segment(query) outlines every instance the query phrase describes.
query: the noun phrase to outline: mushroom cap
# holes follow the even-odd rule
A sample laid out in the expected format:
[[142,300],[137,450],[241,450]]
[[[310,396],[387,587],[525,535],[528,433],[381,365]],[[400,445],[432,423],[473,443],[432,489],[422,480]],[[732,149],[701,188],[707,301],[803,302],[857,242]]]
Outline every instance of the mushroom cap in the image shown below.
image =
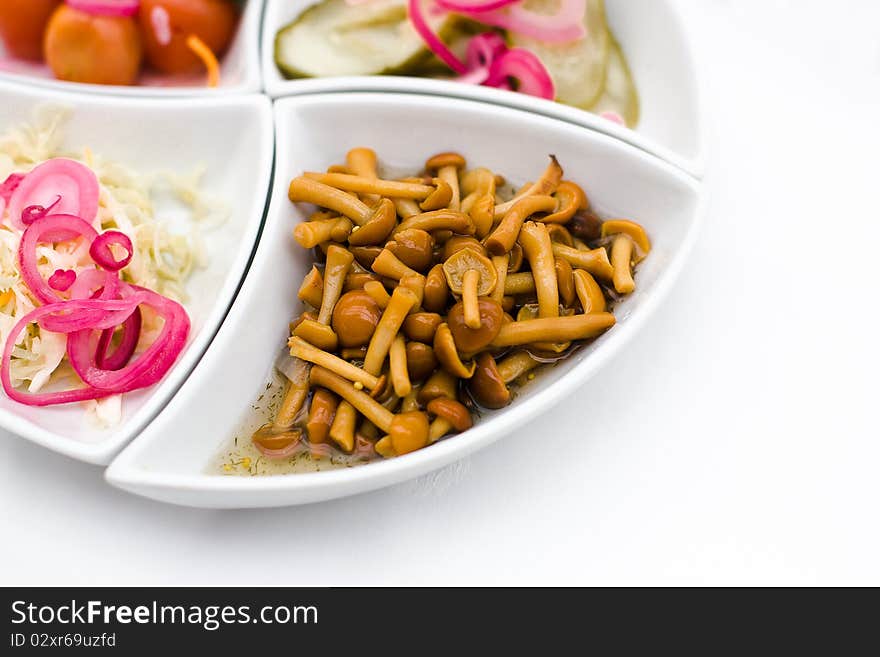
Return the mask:
[[470,413],[466,407],[458,401],[446,398],[436,398],[428,403],[427,408],[428,412],[433,414],[446,420],[454,427],[456,431],[461,432],[468,430],[474,425]]
[[273,452],[287,449],[302,439],[303,432],[301,428],[280,428],[270,423],[268,423],[259,428],[252,436],[252,441],[259,447],[266,451]]
[[455,377],[442,369],[438,369],[433,372],[430,377],[421,388],[417,396],[417,400],[422,404],[426,404],[433,399],[440,397],[455,399],[458,393],[458,383]]
[[433,373],[438,364],[432,346],[415,341],[411,341],[406,344],[407,369],[411,381],[417,383],[425,380]]
[[320,323],[312,319],[304,318],[295,328],[292,333],[295,336],[300,337],[315,346],[326,351],[332,352],[336,350],[338,346],[338,337],[331,327]]
[[479,298],[478,303],[480,318],[480,327],[476,329],[469,328],[465,323],[463,302],[456,303],[449,311],[447,321],[457,349],[464,353],[476,353],[491,343],[497,335],[503,322],[504,313],[500,303],[490,298]]
[[443,246],[443,261],[447,260],[462,249],[469,248],[480,254],[485,256],[487,253],[484,245],[475,238],[471,236],[452,235]]
[[475,366],[473,362],[467,364],[463,363],[458,353],[454,339],[447,323],[441,323],[436,332],[433,345],[435,356],[443,368],[453,376],[464,379],[472,378]]
[[426,231],[415,228],[395,232],[393,239],[384,246],[407,266],[419,272],[427,270],[433,263],[434,238]]
[[417,410],[396,415],[391,423],[389,434],[393,448],[398,455],[406,454],[426,446],[428,442],[429,428],[428,416],[423,412]]
[[353,246],[362,246],[380,244],[385,240],[398,223],[394,203],[388,198],[382,198],[374,208],[371,216],[364,225],[360,226],[357,230],[353,230],[349,236],[349,243]]
[[416,312],[407,316],[402,325],[402,329],[407,338],[411,340],[427,344],[432,344],[438,327],[443,321],[443,317],[439,313],[423,312]]
[[331,324],[338,337],[339,343],[342,347],[360,347],[368,344],[378,323],[381,318],[382,312],[375,300],[368,294],[362,290],[348,291],[341,296],[334,307]]
[[650,241],[645,230],[641,225],[629,220],[621,219],[611,219],[602,223],[601,228],[601,237],[606,237],[609,235],[622,233],[631,237],[636,245],[643,254],[647,254],[651,249]]
[[476,368],[473,376],[468,383],[468,388],[471,394],[478,404],[489,409],[498,409],[507,406],[510,401],[510,392],[498,370],[496,361],[490,353],[484,351],[476,359]]
[[419,205],[421,209],[426,211],[439,210],[447,207],[452,200],[453,196],[453,190],[449,183],[439,178],[434,178],[433,181],[435,188],[428,197],[423,200]]
[[457,153],[453,152],[443,152],[428,158],[425,163],[425,169],[430,172],[443,167],[453,166],[459,169],[466,167],[466,161],[464,157]]
[[567,223],[566,226],[573,237],[579,238],[587,242],[598,239],[601,235],[602,220],[596,214],[590,210],[578,211]]
[[461,294],[463,287],[463,277],[468,270],[477,270],[480,274],[477,296],[483,296],[489,294],[494,288],[497,283],[497,273],[491,260],[484,255],[470,248],[464,248],[454,254],[442,264],[449,288],[456,294]]

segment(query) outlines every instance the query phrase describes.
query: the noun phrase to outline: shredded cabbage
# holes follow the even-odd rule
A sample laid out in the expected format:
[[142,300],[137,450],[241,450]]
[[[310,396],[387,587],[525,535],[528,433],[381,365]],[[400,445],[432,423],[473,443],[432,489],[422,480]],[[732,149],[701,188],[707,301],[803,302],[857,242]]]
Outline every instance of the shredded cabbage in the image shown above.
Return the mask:
[[[93,225],[100,232],[114,227],[131,237],[134,249],[132,260],[122,273],[122,280],[148,288],[183,303],[187,301],[185,283],[194,270],[208,264],[200,231],[219,225],[227,217],[225,208],[200,192],[202,169],[185,175],[164,171],[147,174],[133,171],[86,149],[78,153],[65,152],[61,147],[62,128],[70,112],[45,106],[36,112],[33,121],[0,134],[0,183],[12,173],[25,173],[46,160],[61,156],[80,161],[94,170],[100,184],[99,210]],[[66,337],[31,325],[19,339],[10,368],[13,385],[24,386],[32,393],[74,376],[65,359]],[[17,265],[17,252],[22,233],[11,224],[6,209],[0,206],[0,344],[4,343],[17,320],[34,309],[35,303],[21,278]],[[85,268],[94,266],[88,255],[88,244],[42,244],[37,248],[39,272],[47,279],[56,269],[72,269],[78,273]],[[120,395],[115,395],[102,400],[83,402],[91,420],[104,427],[116,425],[122,417]],[[153,207],[155,199],[168,197],[177,203],[191,218],[188,233],[175,232]],[[147,308],[143,310],[143,325],[138,350],[144,350],[161,331],[161,320]]]

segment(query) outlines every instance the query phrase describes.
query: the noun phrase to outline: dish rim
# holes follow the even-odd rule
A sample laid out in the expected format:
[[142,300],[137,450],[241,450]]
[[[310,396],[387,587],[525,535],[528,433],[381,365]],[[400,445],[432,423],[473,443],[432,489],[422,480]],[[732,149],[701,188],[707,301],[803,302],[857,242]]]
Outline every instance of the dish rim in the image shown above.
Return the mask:
[[[650,295],[643,299],[627,321],[608,332],[605,346],[575,366],[551,388],[539,391],[526,404],[502,410],[490,430],[478,423],[471,430],[452,440],[446,440],[404,456],[356,467],[318,472],[241,477],[206,474],[179,474],[148,471],[138,466],[139,457],[150,442],[149,428],[125,447],[104,472],[108,484],[142,496],[182,505],[222,508],[289,506],[337,498],[381,488],[412,478],[447,465],[491,444],[518,426],[553,408],[610,361],[645,324],[675,283],[693,247],[702,225],[706,206],[706,190],[702,183],[673,165],[654,155],[599,131],[590,130],[594,137],[628,153],[628,157],[645,160],[689,189],[695,200],[693,217],[674,255],[659,276]],[[445,99],[415,94],[353,92],[294,96],[275,101],[274,112],[277,142],[290,143],[290,136],[282,118],[290,107],[299,104],[320,104],[328,101],[349,104],[359,99],[371,102],[396,103],[403,99],[411,103],[451,103],[525,118],[536,126],[583,135],[583,127],[516,108],[491,106],[483,102],[461,98]],[[247,294],[255,294],[269,264],[263,257],[260,244],[243,284]],[[228,494],[240,496],[236,504],[212,504],[210,498],[195,503],[168,499],[175,490],[201,495]],[[246,320],[233,306],[224,324],[225,332],[211,346],[215,349],[225,348],[237,336],[237,325]],[[287,186],[276,166],[266,222],[283,212],[282,201],[276,199],[276,185]],[[260,498],[268,492],[299,496],[296,500],[283,499],[273,505]],[[174,402],[184,404],[195,393],[186,388],[177,392]],[[245,295],[238,295],[236,302],[242,304]],[[197,371],[188,380],[197,380]]]
[[[136,107],[172,113],[178,110],[196,108],[207,113],[218,107],[227,108],[231,107],[252,108],[260,123],[260,136],[258,185],[264,194],[255,193],[241,239],[250,241],[251,249],[238,252],[229,269],[240,272],[239,277],[226,280],[218,291],[218,298],[226,297],[229,302],[213,308],[207,315],[201,333],[191,344],[181,358],[154,388],[154,393],[139,410],[145,418],[128,431],[108,435],[105,440],[95,443],[77,441],[34,424],[13,411],[0,409],[0,427],[11,434],[72,458],[93,464],[106,465],[156,418],[184,384],[209,348],[234,303],[252,262],[266,216],[274,171],[275,134],[271,100],[261,94],[226,95],[222,98],[202,97],[165,97],[94,95],[62,89],[38,88],[0,79],[0,94],[9,93],[33,97],[36,104],[47,102],[71,103],[75,108],[85,105],[123,110],[127,107]],[[159,398],[160,389],[166,386],[170,392]]]
[[611,136],[653,155],[679,168],[694,178],[704,179],[707,159],[707,129],[699,64],[694,55],[693,43],[683,17],[683,11],[674,1],[662,0],[674,25],[677,40],[683,49],[688,70],[685,75],[693,82],[696,150],[692,153],[682,153],[638,131],[618,125],[586,110],[553,101],[483,86],[461,84],[453,81],[409,76],[349,76],[289,79],[282,77],[274,62],[274,43],[277,26],[270,26],[270,9],[281,0],[265,0],[261,32],[260,68],[263,92],[275,101],[283,98],[303,95],[356,92],[403,93],[472,100],[534,113],[557,119]]
[[227,86],[221,85],[214,89],[204,86],[191,86],[165,87],[145,85],[108,85],[74,82],[5,71],[0,71],[0,81],[15,83],[58,91],[116,97],[131,98],[156,98],[167,99],[186,98],[190,99],[205,97],[216,99],[233,95],[239,95],[263,92],[263,75],[260,61],[263,14],[265,7],[265,0],[249,0],[240,18],[239,33],[242,40],[243,76],[240,82]]

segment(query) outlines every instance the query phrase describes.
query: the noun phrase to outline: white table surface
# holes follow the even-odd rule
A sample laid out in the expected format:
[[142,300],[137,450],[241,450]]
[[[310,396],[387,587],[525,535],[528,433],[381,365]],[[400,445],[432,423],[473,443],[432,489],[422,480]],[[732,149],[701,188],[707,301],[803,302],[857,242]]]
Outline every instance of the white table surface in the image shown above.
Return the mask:
[[0,512],[4,528],[0,545],[0,584],[45,585],[649,584],[880,584],[880,479],[878,282],[875,254],[880,250],[880,3],[861,0],[680,0],[701,61],[707,110],[712,117],[710,167],[712,200],[704,230],[676,289],[636,341],[571,405],[437,474],[368,495],[299,508],[227,512],[175,508],[137,498],[106,486],[100,469],[69,460],[14,437],[0,436]]

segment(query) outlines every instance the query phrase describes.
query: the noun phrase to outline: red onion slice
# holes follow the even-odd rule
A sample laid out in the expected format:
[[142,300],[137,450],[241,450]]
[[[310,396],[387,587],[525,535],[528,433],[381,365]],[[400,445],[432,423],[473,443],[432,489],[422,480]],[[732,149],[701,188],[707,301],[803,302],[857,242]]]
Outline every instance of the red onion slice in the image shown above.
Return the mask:
[[60,197],[58,204],[52,209],[55,214],[75,215],[90,224],[97,216],[99,193],[99,184],[94,172],[83,164],[66,158],[54,158],[39,165],[29,172],[19,182],[8,202],[8,208],[11,224],[22,231],[25,227],[21,220],[22,212],[29,206],[49,207]]
[[436,0],[408,0],[409,17],[416,31],[431,51],[456,73],[463,74],[467,72],[466,66],[446,45],[432,29],[425,17],[422,5],[425,3],[436,2]]
[[[560,10],[554,15],[539,14],[525,8],[519,3],[488,11],[460,8],[453,11],[472,18],[483,24],[499,27],[524,36],[548,43],[562,43],[584,38],[587,34],[584,22],[586,7],[586,0],[561,0]],[[435,0],[440,7],[451,10],[450,2],[460,7],[462,3],[455,0]]]
[[66,270],[58,269],[48,278],[48,283],[51,288],[58,291],[65,291],[69,289],[76,280],[76,273],[72,270]]
[[509,78],[518,81],[517,92],[550,100],[555,99],[555,86],[551,77],[545,66],[535,54],[528,50],[520,48],[512,48],[502,55],[492,66],[486,84],[492,86],[500,86],[507,83]]
[[120,342],[111,355],[106,354],[116,329],[105,329],[101,334],[96,349],[95,360],[98,367],[106,370],[115,371],[127,365],[133,355],[141,334],[142,324],[142,313],[138,307],[122,324],[122,336]]
[[[110,271],[119,271],[129,264],[133,255],[133,245],[130,238],[125,234],[119,231],[109,230],[97,236],[92,243],[89,250],[89,254],[96,263],[103,268]],[[110,248],[113,244],[125,248],[127,253],[123,259],[117,261]]]

